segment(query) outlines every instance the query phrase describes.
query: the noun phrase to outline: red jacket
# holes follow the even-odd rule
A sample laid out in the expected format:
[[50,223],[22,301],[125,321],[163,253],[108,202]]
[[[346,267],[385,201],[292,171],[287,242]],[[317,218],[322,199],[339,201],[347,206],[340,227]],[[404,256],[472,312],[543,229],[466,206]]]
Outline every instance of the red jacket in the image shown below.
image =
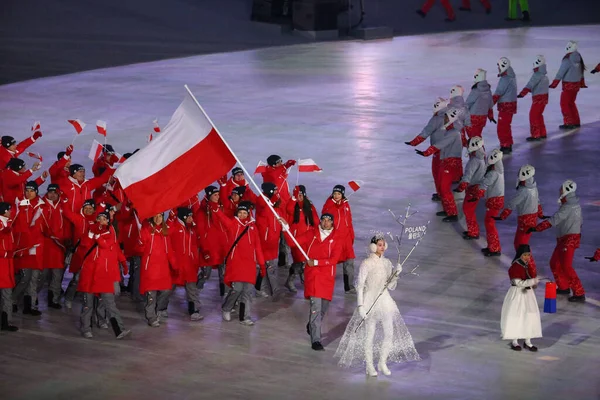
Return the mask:
[[100,177],[93,178],[89,180],[85,180],[81,183],[72,177],[68,177],[66,181],[64,181],[65,187],[61,187],[61,191],[66,198],[68,204],[67,208],[74,212],[80,211],[85,200],[93,198],[91,193],[96,189],[107,183],[110,177],[114,173],[114,169],[108,168]]
[[[336,270],[336,266],[340,259],[341,254],[345,245],[346,239],[340,240],[338,236],[339,232],[335,229],[322,241],[319,225],[310,230],[301,235],[296,238],[301,247],[305,250],[309,258],[316,261],[317,265],[311,267],[307,265],[304,270],[304,294],[305,298],[313,297],[322,298],[331,301],[335,284]],[[285,235],[290,247],[295,247],[295,244],[290,240],[289,235]]]
[[226,204],[226,201],[228,201],[234,188],[241,186],[245,186],[246,188],[242,199],[249,201],[255,204],[257,200],[257,196],[253,193],[249,185],[245,179],[239,182],[234,181],[234,177],[230,177],[225,184],[221,185],[220,190],[220,200],[222,204]]
[[169,231],[172,246],[178,269],[178,275],[173,277],[174,284],[182,286],[188,283],[196,283],[198,278],[197,276],[199,267],[198,254],[198,247],[196,241],[196,234],[194,226],[187,226],[178,218],[173,223]]
[[119,248],[116,238],[116,234],[112,226],[105,227],[95,223],[90,229],[88,233],[88,237],[92,244],[84,256],[83,264],[77,289],[79,292],[88,293],[114,293],[115,288],[114,283],[120,281],[120,274],[119,263],[125,263],[126,261]]
[[[215,214],[209,209],[207,200],[203,198],[199,210],[194,214],[194,219],[196,223],[197,243],[201,250],[201,256],[202,260],[200,265],[205,266],[211,266],[214,268],[223,263],[224,258],[230,247],[230,240],[226,226],[219,220],[215,218]],[[211,203],[211,207],[215,207],[214,203]]]
[[122,245],[124,254],[126,258],[137,256],[141,256],[143,253],[143,247],[140,243],[140,229],[138,225],[138,219],[136,218],[135,211],[131,204],[123,204],[120,210],[116,214],[118,230],[118,239],[120,244]]
[[266,166],[265,172],[261,173],[264,182],[269,182],[274,184],[277,186],[279,194],[284,208],[291,197],[289,191],[288,183],[287,181],[289,172],[288,171],[289,168],[294,165],[292,159],[284,164],[274,167],[270,166]]
[[238,242],[226,261],[224,281],[226,285],[231,286],[231,282],[244,282],[254,284],[256,283],[256,264],[260,265],[261,271],[264,275],[266,271],[265,263],[258,235],[258,231],[252,219],[240,220],[236,217],[232,219],[227,218],[221,210],[215,209],[213,214],[227,229],[233,243],[241,234],[249,224],[248,229],[244,235]]
[[149,291],[154,291],[171,290],[173,286],[171,274],[171,270],[177,271],[177,264],[171,244],[171,239],[168,235],[163,235],[161,228],[154,228],[147,220],[142,223],[140,238],[144,248],[142,258],[140,280],[140,293],[144,294]]
[[12,224],[10,219],[0,216],[0,289],[12,289],[15,285],[15,276],[13,254],[14,239],[12,233]]
[[60,189],[63,190],[68,186],[68,182],[64,182],[69,179],[69,171],[65,167],[68,162],[71,158],[65,155],[59,160],[58,160],[51,165],[49,169],[49,173],[52,184],[58,184]]
[[43,265],[44,269],[63,269],[66,251],[65,234],[64,229],[65,223],[62,210],[62,202],[59,198],[55,204],[45,197],[42,209],[42,232],[44,240],[43,259]]
[[[293,198],[287,205],[287,215],[286,219],[290,227],[290,232],[296,237],[312,229],[319,224],[319,217],[313,203],[311,207],[313,219],[313,226],[308,225],[307,221],[307,217],[304,213],[302,206],[303,205]],[[295,246],[291,250],[294,263],[298,263],[306,261],[300,252]],[[294,223],[295,208],[298,203],[299,207],[299,222]]]
[[36,197],[31,200],[24,199],[22,200],[17,200],[17,212],[14,223],[13,228],[15,240],[15,249],[19,252],[15,261],[15,266],[17,270],[24,269],[43,269],[43,248],[44,242],[42,233],[43,213],[42,214],[44,201],[40,197]]
[[77,213],[71,211],[68,205],[63,207],[63,216],[73,225],[73,235],[72,242],[76,249],[74,254],[73,254],[69,268],[69,272],[76,273],[80,271],[82,266],[83,260],[85,256],[93,244],[93,240],[88,235],[89,230],[96,224],[96,214],[104,209],[102,207],[98,207],[95,214],[91,215],[84,215],[82,210]]
[[[2,177],[2,193],[3,201],[11,204],[15,204],[15,199],[23,197],[26,183],[34,173],[30,170],[20,173],[10,169],[6,169],[0,173]],[[34,180],[40,186],[44,183],[44,179],[41,176]]]
[[328,213],[334,216],[334,226],[337,232],[338,238],[347,238],[339,262],[341,262],[355,258],[355,255],[353,247],[355,236],[353,226],[352,215],[349,203],[347,199],[343,199],[338,202],[334,201],[332,197],[329,197],[326,201],[323,207],[322,214]]
[[515,260],[512,264],[508,271],[509,276],[510,280],[517,279],[524,280],[531,279],[536,277],[536,271],[529,265],[526,267],[521,264],[519,260]]
[[0,171],[4,170],[11,158],[16,158],[21,154],[30,146],[35,143],[35,139],[31,136],[17,144],[17,147],[14,153],[10,151],[3,146],[0,146]]
[[[256,210],[256,226],[258,229],[261,247],[265,260],[273,260],[278,258],[280,237],[282,229],[281,223],[277,219],[266,203],[265,199],[262,196],[258,198]],[[285,217],[285,211],[278,207],[274,207],[279,217]]]

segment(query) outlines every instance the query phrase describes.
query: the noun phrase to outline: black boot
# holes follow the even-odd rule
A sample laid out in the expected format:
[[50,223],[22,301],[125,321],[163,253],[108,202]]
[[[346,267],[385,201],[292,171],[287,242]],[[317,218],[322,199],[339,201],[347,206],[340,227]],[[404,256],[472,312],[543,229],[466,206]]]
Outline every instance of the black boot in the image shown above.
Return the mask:
[[442,200],[441,199],[440,197],[437,193],[433,193],[435,194],[432,194],[431,200],[434,201],[438,202]]
[[458,220],[458,216],[456,215],[452,215],[454,216],[448,216],[442,219],[443,222],[457,222]]
[[562,289],[557,289],[556,292],[558,294],[565,295],[569,295],[570,293],[570,289],[560,290]]
[[436,212],[436,216],[445,217],[448,215],[445,211],[438,211],[440,212]]
[[194,302],[188,301],[188,314],[190,315],[194,314],[197,310],[196,310]]
[[344,274],[343,277],[344,287],[344,291],[347,292],[350,290],[350,286],[349,282],[348,275]]
[[32,309],[32,300],[31,296],[24,296],[24,303],[23,314],[26,314],[34,316],[39,316],[42,314],[39,310]]
[[528,11],[523,11],[522,14],[523,14],[522,21],[526,22],[530,22],[531,21],[530,16]]
[[131,333],[131,331],[129,330],[121,330],[116,319],[117,318],[111,318],[110,321],[112,327],[114,332],[117,339],[121,339],[125,337]]
[[225,284],[223,283],[219,283],[219,289],[221,298],[223,295],[224,297],[225,291]]
[[239,322],[244,321],[245,315],[245,303],[241,302],[239,305]]
[[18,306],[17,304],[13,304],[12,307],[12,312],[14,313],[18,312]]
[[485,257],[489,257],[500,256],[501,254],[501,252],[492,252],[488,249],[490,248],[485,248],[487,249],[484,249],[483,253]]
[[62,307],[59,303],[55,303],[54,300],[53,292],[49,290],[48,293],[48,306],[49,308],[58,309],[62,309]]
[[586,299],[585,295],[575,296],[576,295],[569,297],[568,300],[570,302],[578,302],[583,303],[587,300]]
[[326,350],[324,348],[320,342],[313,342],[311,348],[316,351],[322,351]]
[[5,331],[14,332],[18,331],[18,327],[9,324],[8,319],[8,315],[6,312],[2,312],[1,315],[1,323],[0,330]]

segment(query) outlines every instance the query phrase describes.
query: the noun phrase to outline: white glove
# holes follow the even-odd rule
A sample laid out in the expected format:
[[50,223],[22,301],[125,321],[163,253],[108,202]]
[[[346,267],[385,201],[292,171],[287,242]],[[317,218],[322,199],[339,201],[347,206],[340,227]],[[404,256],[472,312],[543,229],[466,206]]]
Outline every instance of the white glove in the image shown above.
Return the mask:
[[396,276],[397,276],[401,273],[403,269],[402,264],[398,264],[396,267],[395,271]]
[[367,313],[365,307],[361,305],[362,306],[358,306],[358,310],[359,314],[363,319],[366,318]]

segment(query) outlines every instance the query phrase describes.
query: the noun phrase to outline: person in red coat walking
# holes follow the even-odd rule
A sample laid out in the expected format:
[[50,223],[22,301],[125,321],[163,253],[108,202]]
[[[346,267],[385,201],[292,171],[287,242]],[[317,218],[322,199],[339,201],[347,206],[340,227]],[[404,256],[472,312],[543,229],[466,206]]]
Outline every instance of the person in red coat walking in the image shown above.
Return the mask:
[[153,327],[160,327],[159,318],[168,318],[167,307],[173,284],[172,275],[179,270],[169,235],[168,228],[164,220],[163,214],[157,214],[143,223],[140,238],[144,249],[142,259],[140,282],[140,292],[146,295],[145,315],[149,325]]
[[14,224],[15,247],[18,254],[14,264],[19,274],[17,283],[13,292],[13,309],[14,311],[22,295],[24,304],[23,313],[39,317],[41,313],[36,307],[38,283],[43,267],[43,258],[42,213],[44,202],[38,195],[38,185],[30,180],[25,186],[24,199],[17,199],[18,208]]
[[12,234],[11,205],[5,202],[0,202],[0,285],[1,321],[0,330],[14,332],[19,330],[16,326],[11,325],[12,317],[12,291],[15,286],[14,256],[14,239]]
[[[447,14],[446,22],[453,22],[456,18],[454,11],[451,5],[449,0],[440,0],[441,4],[445,10]],[[436,0],[426,0],[421,9],[415,11],[423,18],[425,18],[427,14],[433,6]]]
[[322,214],[330,214],[334,216],[335,229],[338,240],[344,240],[344,245],[339,262],[343,263],[343,271],[344,289],[346,294],[356,294],[356,290],[354,286],[354,263],[355,255],[353,247],[355,237],[352,219],[352,214],[349,203],[345,195],[345,187],[342,185],[335,185],[332,191],[332,195],[326,200],[322,210]]
[[[466,11],[470,12],[471,10],[471,4],[470,0],[462,0],[462,5],[458,9],[462,11]],[[486,14],[490,14],[492,10],[491,4],[489,0],[480,0],[481,4],[483,5],[486,12]]]
[[[220,198],[223,203],[224,212],[227,217],[231,218],[235,217],[235,213],[240,202],[241,202],[245,195],[246,190],[247,186],[240,186],[233,188],[228,198],[223,198],[220,194]],[[252,195],[254,195],[251,191]]]
[[0,171],[4,170],[7,164],[11,158],[16,158],[21,154],[29,147],[36,142],[36,140],[42,137],[42,133],[39,129],[34,132],[32,136],[24,140],[17,144],[16,140],[11,136],[1,136],[0,157]]
[[276,296],[280,293],[280,289],[278,281],[277,264],[282,227],[279,221],[285,217],[285,212],[282,208],[277,186],[268,182],[264,182],[261,186],[264,195],[271,203],[277,214],[276,216],[268,206],[264,197],[259,197],[256,206],[256,224],[260,240],[260,244],[267,268],[265,279],[258,279],[257,295],[263,297],[268,297],[270,292],[272,296]]
[[238,207],[236,217],[230,219],[225,216],[222,210],[216,207],[212,209],[213,215],[227,228],[230,237],[234,239],[225,258],[225,272],[224,283],[230,288],[222,305],[222,318],[226,321],[231,321],[231,312],[237,302],[240,302],[239,319],[240,323],[247,326],[254,325],[254,321],[250,318],[250,311],[252,299],[252,288],[256,283],[256,265],[260,265],[260,276],[264,277],[267,273],[258,233],[254,220],[250,214],[250,203],[242,202]]
[[62,199],[63,205],[62,209],[63,215],[73,226],[72,235],[73,233],[72,242],[75,244],[71,252],[72,256],[69,263],[69,271],[73,276],[65,292],[65,305],[68,309],[72,309],[72,302],[76,295],[79,278],[84,256],[91,247],[93,243],[88,237],[88,231],[96,222],[96,212],[104,211],[104,206],[96,208],[95,202],[91,199],[86,200],[78,213],[71,212],[67,198]]
[[[286,219],[290,226],[290,231],[293,236],[297,237],[311,230],[319,224],[319,219],[318,214],[314,205],[306,195],[306,187],[303,185],[299,185],[294,188],[292,200],[288,202]],[[291,251],[293,262],[289,270],[289,275],[284,286],[294,293],[298,292],[294,283],[296,275],[300,275],[301,283],[304,283],[304,265],[306,260],[297,247],[292,247]]]
[[140,243],[140,235],[141,225],[138,220],[133,207],[130,201],[126,200],[119,209],[116,217],[118,225],[118,240],[122,247],[124,254],[128,261],[130,274],[127,287],[132,299],[139,302],[144,300],[140,293],[139,287],[140,283],[140,273],[141,257],[143,253],[143,249]]
[[177,264],[179,273],[173,277],[174,285],[184,286],[188,305],[188,313],[192,321],[198,321],[203,319],[199,312],[201,304],[198,294],[197,279],[199,265],[198,254],[198,248],[196,240],[196,235],[193,218],[193,213],[191,209],[184,207],[177,208],[177,218],[170,228],[171,243]]
[[67,207],[73,212],[78,212],[82,207],[84,202],[88,199],[93,199],[92,192],[108,182],[115,170],[110,166],[98,177],[93,178],[89,180],[85,180],[85,168],[79,164],[72,164],[69,168],[69,173],[70,175],[62,188],[62,191],[67,200]]
[[198,238],[198,244],[201,250],[201,255],[203,268],[200,271],[197,284],[198,288],[202,289],[206,281],[210,278],[213,269],[218,269],[219,281],[220,295],[224,297],[225,291],[225,285],[223,282],[225,270],[224,263],[224,258],[229,248],[229,240],[226,226],[216,218],[211,210],[217,208],[221,210],[224,209],[220,202],[220,194],[218,189],[214,186],[208,186],[205,190],[205,196],[195,214],[196,227]]
[[[6,168],[0,173],[2,177],[2,195],[3,201],[14,204],[16,199],[22,197],[25,189],[25,183],[30,179],[34,172],[38,171],[41,167],[41,162],[35,162],[31,169],[27,170],[25,162],[18,158],[11,158],[5,166]],[[38,185],[43,185],[45,178],[49,175],[45,170],[40,178],[39,176],[35,181]]]
[[64,273],[66,250],[67,246],[65,241],[64,230],[65,223],[62,211],[62,203],[60,197],[60,190],[58,184],[50,184],[47,190],[42,211],[43,257],[43,267],[42,278],[38,287],[40,289],[44,282],[49,281],[48,296],[48,308],[60,309],[63,307],[59,304],[62,288],[61,286]]
[[[312,350],[325,350],[320,342],[322,322],[333,296],[336,272],[336,266],[342,257],[347,243],[346,234],[334,228],[335,218],[332,214],[323,213],[319,225],[309,230],[296,238],[299,244],[306,252],[309,258],[305,270],[305,282],[304,297],[310,300],[310,308],[309,321],[306,327],[307,333],[311,336]],[[296,246],[287,236],[286,238],[291,247]],[[288,236],[291,232],[285,227]]]
[[[126,261],[118,246],[114,229],[110,224],[110,214],[107,210],[97,214],[97,222],[88,232],[87,236],[93,243],[85,256],[77,290],[83,294],[83,301],[80,319],[82,335],[86,338],[92,338],[92,320],[95,308],[96,308],[100,327],[104,324],[103,318],[108,317],[116,338],[121,339],[130,334],[124,327],[120,312],[115,304],[115,294],[119,286],[119,262],[127,270]],[[98,296],[97,307],[94,306],[95,296]]]
[[221,185],[219,192],[221,201],[224,202],[229,199],[231,195],[233,190],[237,188],[243,190],[244,199],[256,203],[257,197],[251,189],[248,183],[245,179],[245,175],[241,167],[234,167],[231,172],[231,176],[227,181],[226,175],[222,178],[224,182]]

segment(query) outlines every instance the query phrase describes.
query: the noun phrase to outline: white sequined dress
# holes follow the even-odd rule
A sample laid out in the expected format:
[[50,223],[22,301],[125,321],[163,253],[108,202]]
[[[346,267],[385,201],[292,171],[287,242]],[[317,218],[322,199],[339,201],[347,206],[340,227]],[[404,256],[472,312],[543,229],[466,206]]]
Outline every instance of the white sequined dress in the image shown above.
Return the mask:
[[[340,359],[338,364],[343,367],[358,366],[366,362],[373,363],[373,359],[379,359],[379,362],[403,362],[420,360],[419,354],[415,348],[414,343],[395,302],[388,291],[396,288],[396,281],[392,281],[367,316],[364,323],[357,329],[362,319],[357,308],[348,324],[334,356]],[[389,259],[371,253],[369,257],[362,262],[356,284],[359,304],[362,300],[362,306],[368,311],[393,272],[393,268]]]

